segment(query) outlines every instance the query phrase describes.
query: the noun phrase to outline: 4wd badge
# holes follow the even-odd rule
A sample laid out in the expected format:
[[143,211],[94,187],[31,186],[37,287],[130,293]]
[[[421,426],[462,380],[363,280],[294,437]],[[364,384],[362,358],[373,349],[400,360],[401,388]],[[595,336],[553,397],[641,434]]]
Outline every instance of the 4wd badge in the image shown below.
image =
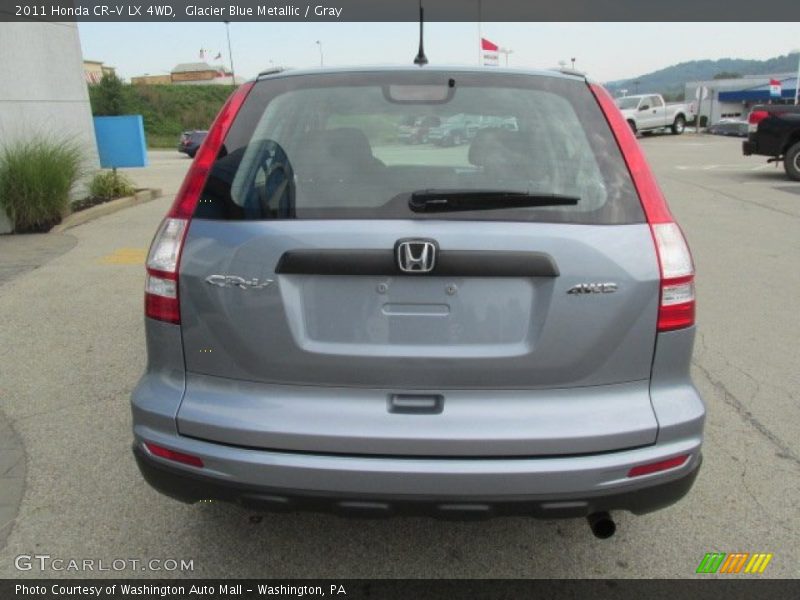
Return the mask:
[[618,288],[617,284],[612,282],[607,282],[605,283],[586,283],[576,284],[567,291],[567,294],[588,294],[611,293],[616,292]]

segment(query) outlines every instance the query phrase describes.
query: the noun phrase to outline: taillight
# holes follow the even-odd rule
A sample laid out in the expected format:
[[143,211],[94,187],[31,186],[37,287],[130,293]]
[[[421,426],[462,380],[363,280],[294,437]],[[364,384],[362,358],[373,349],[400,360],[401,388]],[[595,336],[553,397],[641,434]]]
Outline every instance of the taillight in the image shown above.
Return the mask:
[[748,132],[752,133],[757,131],[758,125],[760,122],[769,116],[769,111],[763,111],[759,110],[757,111],[750,111],[748,118]]
[[690,251],[681,230],[674,221],[665,199],[647,163],[639,144],[612,97],[602,86],[591,84],[591,88],[615,136],[641,201],[643,210],[651,228],[659,263],[661,279],[659,308],[657,326],[658,331],[668,331],[688,327],[695,323],[694,268]]
[[180,323],[180,315],[178,295],[178,266],[184,237],[188,224],[188,219],[177,219],[167,217],[162,223],[151,245],[146,264],[145,307],[145,316],[158,320],[174,323]]
[[661,272],[661,280],[660,301],[657,326],[657,331],[668,331],[688,327],[694,324],[695,318],[694,266],[688,246],[680,229],[676,223],[662,223],[651,225]]
[[186,233],[211,167],[217,156],[233,120],[253,86],[252,81],[239,87],[229,98],[218,114],[207,135],[199,148],[172,206],[152,242],[146,264],[147,272],[145,291],[145,313],[147,317],[176,324],[181,323],[179,302],[178,277],[181,254]]

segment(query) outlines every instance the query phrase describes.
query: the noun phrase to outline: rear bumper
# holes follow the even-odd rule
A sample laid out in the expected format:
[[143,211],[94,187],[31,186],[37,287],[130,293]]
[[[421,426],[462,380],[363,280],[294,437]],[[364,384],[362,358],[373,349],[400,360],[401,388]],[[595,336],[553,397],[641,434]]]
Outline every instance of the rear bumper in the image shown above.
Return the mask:
[[[155,489],[184,501],[217,500],[236,502],[258,508],[303,508],[385,514],[406,512],[436,514],[522,514],[546,517],[578,517],[600,511],[620,510],[643,514],[672,504],[689,491],[700,465],[705,407],[688,377],[694,329],[659,334],[648,397],[658,421],[658,435],[654,442],[631,443],[629,449],[604,451],[581,449],[578,437],[563,438],[559,447],[505,446],[507,453],[481,457],[474,456],[475,448],[494,449],[498,443],[472,440],[473,455],[465,455],[465,447],[424,445],[432,436],[421,435],[391,449],[384,444],[382,454],[370,453],[364,444],[357,451],[352,444],[313,450],[312,443],[278,451],[272,444],[248,448],[245,435],[235,438],[237,446],[178,430],[179,408],[188,401],[179,326],[148,320],[148,354],[152,367],[132,393],[134,452],[144,477]],[[242,417],[237,429],[241,433],[247,420],[267,423],[277,420],[285,430],[291,423],[277,409],[278,404],[295,404],[303,400],[292,396],[266,396],[253,406],[275,405],[270,415],[253,417],[253,411]],[[143,446],[147,442],[203,459],[202,469],[155,457]],[[680,456],[690,455],[680,467],[635,478],[627,477],[631,468]],[[303,412],[306,429],[318,422],[333,430],[333,417],[323,411],[324,402]],[[348,413],[337,403],[348,426],[342,433],[349,438],[376,426]],[[428,417],[405,415],[415,420],[404,428],[423,433]],[[562,421],[575,417],[562,407],[577,398],[564,399],[556,412]],[[471,418],[476,429],[483,431],[491,420],[484,415]],[[608,412],[597,408],[588,412],[596,419],[607,418]],[[543,413],[525,420],[534,426],[547,416]],[[608,407],[611,401],[598,396],[598,405]],[[230,393],[219,401],[230,405],[234,398]],[[518,420],[520,413],[514,404],[510,413]],[[452,426],[443,429],[452,438]],[[245,383],[236,382],[239,393]],[[619,426],[616,413],[611,420]]]
[[[582,517],[599,511],[626,510],[639,515],[672,505],[689,491],[698,473],[702,459],[698,444],[693,447],[648,448],[591,456],[535,459],[454,459],[386,458],[271,452],[230,447],[189,439],[179,444],[167,444],[162,438],[155,442],[203,458],[204,469],[180,465],[152,455],[138,438],[133,449],[140,470],[148,483],[159,492],[184,502],[213,501],[233,502],[254,510],[311,510],[368,516],[421,514],[444,517],[507,515],[524,515],[545,518]],[[627,471],[631,466],[686,452],[691,456],[683,466],[665,472],[628,480]]]
[[748,156],[756,154],[756,146],[754,142],[747,140],[742,142],[742,149],[743,155]]

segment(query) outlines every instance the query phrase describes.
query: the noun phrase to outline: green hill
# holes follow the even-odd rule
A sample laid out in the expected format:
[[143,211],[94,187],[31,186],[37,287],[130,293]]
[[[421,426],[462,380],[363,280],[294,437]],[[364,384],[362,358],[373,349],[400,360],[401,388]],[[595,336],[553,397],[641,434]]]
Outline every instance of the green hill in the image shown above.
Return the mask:
[[661,93],[671,99],[683,99],[685,82],[701,80],[710,80],[719,74],[754,75],[797,71],[799,54],[794,53],[763,60],[735,59],[705,60],[697,60],[682,63],[636,77],[606,83],[606,87],[613,92],[626,88],[631,95],[637,90],[642,93],[648,92]]
[[[148,147],[176,147],[181,131],[192,129],[207,129],[232,90],[230,86],[216,85],[155,85],[149,86],[124,84],[121,89],[121,105],[120,114],[141,114],[143,117]],[[100,86],[90,85],[89,92],[94,114],[103,114],[97,109],[100,102]]]

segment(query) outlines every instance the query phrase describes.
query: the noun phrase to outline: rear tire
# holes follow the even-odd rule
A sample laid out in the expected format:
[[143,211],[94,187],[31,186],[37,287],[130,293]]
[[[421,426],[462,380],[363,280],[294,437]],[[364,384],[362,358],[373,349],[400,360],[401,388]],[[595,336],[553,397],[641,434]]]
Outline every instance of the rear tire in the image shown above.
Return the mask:
[[685,129],[685,125],[686,123],[685,118],[681,115],[677,115],[671,127],[671,130],[674,135],[679,135],[683,133]]
[[796,142],[786,151],[784,158],[784,165],[787,176],[796,181],[800,181],[800,142]]

